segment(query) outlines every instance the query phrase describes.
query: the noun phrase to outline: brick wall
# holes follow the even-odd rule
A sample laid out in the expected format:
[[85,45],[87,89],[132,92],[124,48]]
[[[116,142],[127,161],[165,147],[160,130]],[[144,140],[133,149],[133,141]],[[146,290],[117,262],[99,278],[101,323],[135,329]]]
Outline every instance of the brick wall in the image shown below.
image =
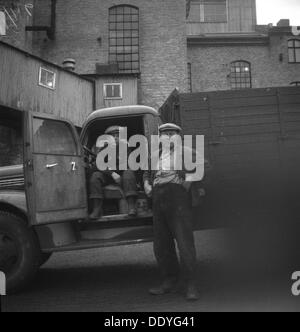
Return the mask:
[[[287,40],[293,36],[290,35],[276,34],[271,36],[269,45],[259,46],[188,46],[188,60],[192,65],[192,83],[194,92],[218,90],[225,90],[230,89],[230,81],[228,77],[230,70],[230,62],[238,60],[244,60],[251,63],[252,73],[252,84],[253,88],[280,86],[287,86],[294,81],[300,81],[300,64],[288,64],[288,55]],[[283,56],[282,61],[278,60],[281,53]]]
[[0,36],[0,41],[2,41],[27,51],[32,52],[32,37],[31,33],[25,32],[25,27],[32,24],[32,12],[31,5],[33,4],[33,0],[0,0],[0,11],[5,12],[6,22],[6,36]]
[[[95,63],[108,63],[108,10],[111,6],[121,4],[136,5],[140,10],[140,45],[141,77],[139,81],[139,102],[146,105],[157,107],[161,105],[174,88],[178,87],[181,91],[186,91],[187,81],[187,69],[186,60],[187,56],[186,37],[186,24],[185,20],[186,0],[129,0],[125,2],[120,0],[87,0],[83,1],[75,0],[57,1],[57,10],[56,37],[55,41],[49,41],[44,33],[35,33],[34,47],[35,53],[50,61],[60,64],[67,57],[73,57],[77,63],[76,71],[81,74],[90,74],[95,72]],[[43,24],[49,22],[50,10],[49,6],[50,0],[36,0],[36,23]]]

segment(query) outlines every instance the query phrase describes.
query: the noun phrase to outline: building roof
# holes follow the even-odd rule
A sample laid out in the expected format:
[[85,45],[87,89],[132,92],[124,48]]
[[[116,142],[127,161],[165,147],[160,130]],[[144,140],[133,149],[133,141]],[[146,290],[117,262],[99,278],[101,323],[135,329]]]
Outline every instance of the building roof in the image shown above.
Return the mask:
[[92,80],[77,73],[72,71],[70,71],[55,63],[53,63],[42,58],[26,51],[10,44],[0,40],[0,44],[5,47],[13,50],[26,56],[41,62],[45,64],[55,68],[66,73],[77,77],[83,80],[93,83],[93,80]]
[[188,46],[198,45],[205,46],[234,46],[238,45],[247,46],[253,46],[266,45],[270,43],[270,36],[276,34],[288,35],[292,35],[292,27],[288,25],[290,20],[281,20],[277,26],[267,25],[256,25],[254,32],[225,32],[219,33],[205,33],[197,35],[188,35],[187,38]]
[[194,45],[216,46],[221,45],[219,46],[230,45],[264,45],[269,43],[269,36],[266,34],[254,33],[209,33],[193,36],[187,36],[189,46]]

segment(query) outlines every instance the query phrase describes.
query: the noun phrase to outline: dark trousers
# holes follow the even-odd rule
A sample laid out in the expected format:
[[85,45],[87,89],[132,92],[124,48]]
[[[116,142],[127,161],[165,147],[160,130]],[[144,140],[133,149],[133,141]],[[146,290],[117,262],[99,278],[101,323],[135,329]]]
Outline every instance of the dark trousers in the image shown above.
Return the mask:
[[[116,184],[112,177],[108,174],[104,172],[99,171],[95,171],[90,175],[89,186],[89,199],[104,199],[104,187],[111,184]],[[126,198],[130,197],[134,197],[138,196],[137,189],[136,177],[134,171],[128,170],[120,173],[121,177],[121,187],[123,191]]]
[[191,207],[188,194],[183,186],[175,184],[167,184],[159,186],[155,186],[153,190],[154,235],[154,252],[161,272],[164,279],[173,279],[178,277],[179,267],[175,244],[175,239],[179,250],[181,264],[181,270],[183,278],[188,282],[194,282],[196,269],[196,252],[193,231],[191,213]]

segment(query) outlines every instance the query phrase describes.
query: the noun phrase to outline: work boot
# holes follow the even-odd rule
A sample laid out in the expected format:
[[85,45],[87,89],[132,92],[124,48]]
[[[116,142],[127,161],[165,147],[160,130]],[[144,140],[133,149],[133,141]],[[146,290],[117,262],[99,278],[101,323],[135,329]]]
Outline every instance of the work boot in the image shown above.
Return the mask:
[[198,301],[199,299],[199,292],[195,283],[189,283],[186,288],[186,300],[189,301]]
[[135,217],[137,215],[136,202],[136,197],[129,197],[127,198],[128,206],[128,212],[129,210],[128,215],[131,217]]
[[176,281],[175,279],[171,279],[169,280],[165,280],[160,286],[154,287],[148,290],[151,295],[162,295],[170,293],[175,289],[176,285]]
[[88,218],[93,220],[101,218],[103,214],[102,206],[103,204],[103,200],[101,199],[92,199],[92,204],[93,208],[92,213],[88,216],[90,217]]

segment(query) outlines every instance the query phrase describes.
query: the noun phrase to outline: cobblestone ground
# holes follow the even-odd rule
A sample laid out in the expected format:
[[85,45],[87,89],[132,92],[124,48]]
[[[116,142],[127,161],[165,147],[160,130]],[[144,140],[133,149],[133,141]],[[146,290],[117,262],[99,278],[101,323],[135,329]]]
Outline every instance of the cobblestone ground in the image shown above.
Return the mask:
[[291,296],[291,273],[284,274],[279,278],[270,278],[260,283],[250,284],[224,281],[222,269],[223,264],[226,259],[226,247],[224,243],[224,230],[200,232],[196,233],[196,238],[198,257],[198,281],[201,297],[197,303],[187,303],[180,291],[163,297],[153,297],[148,294],[147,289],[160,281],[152,250],[152,244],[95,250],[58,254],[54,255],[51,259],[40,271],[34,283],[21,294],[3,298],[3,308],[5,312],[20,311],[95,311],[114,312],[125,311],[129,312],[140,311],[193,311],[229,311],[236,310],[240,311],[257,310],[265,311],[274,310],[288,310],[297,311],[300,307],[300,298]]

